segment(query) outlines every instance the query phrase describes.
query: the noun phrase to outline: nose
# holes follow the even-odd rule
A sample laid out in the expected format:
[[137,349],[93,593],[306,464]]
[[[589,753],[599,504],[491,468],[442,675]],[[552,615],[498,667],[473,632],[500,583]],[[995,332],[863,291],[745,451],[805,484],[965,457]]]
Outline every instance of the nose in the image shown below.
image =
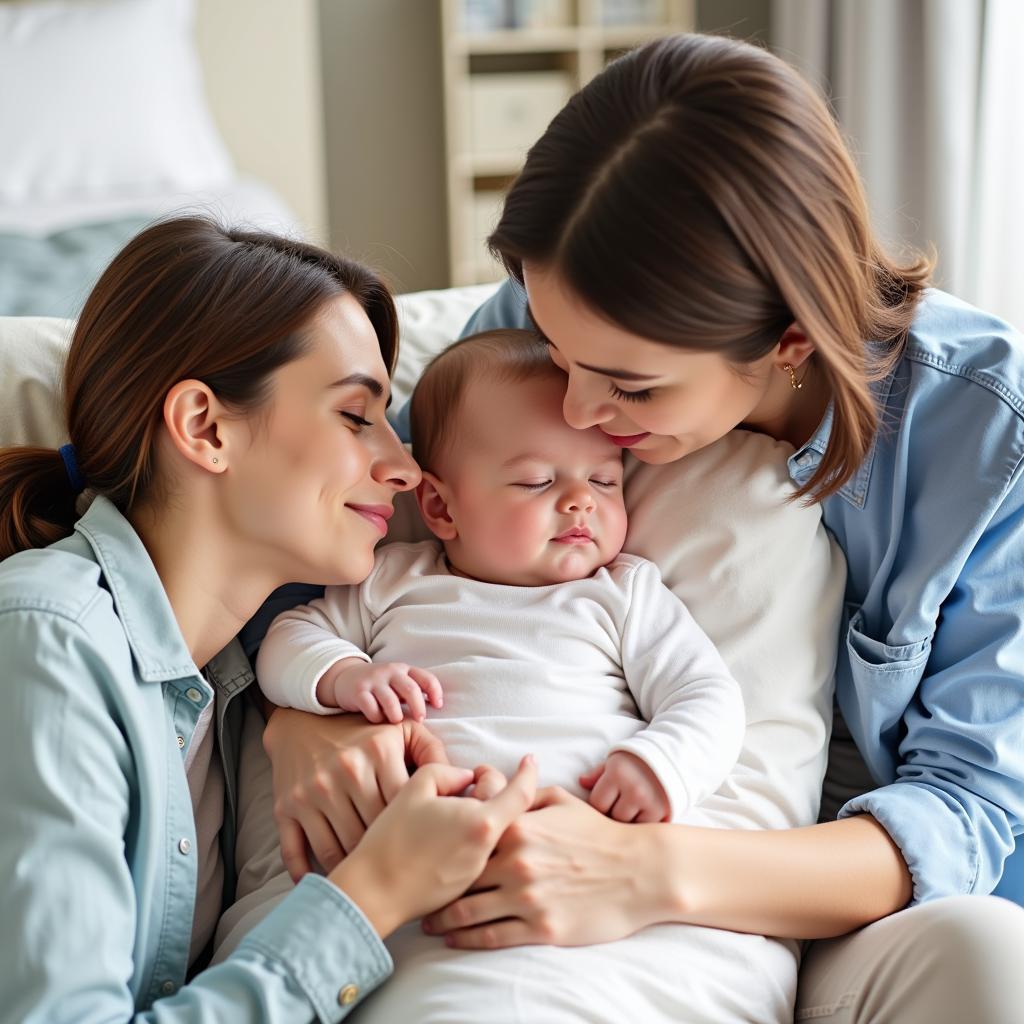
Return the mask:
[[563,403],[563,417],[568,425],[576,429],[586,429],[608,421],[615,415],[615,409],[601,401],[596,401],[587,392],[587,385],[580,378],[579,374],[570,373]]
[[392,429],[388,427],[387,431],[382,431],[381,449],[376,453],[371,470],[371,477],[377,482],[392,487],[396,492],[411,490],[419,484],[422,474],[419,467]]
[[590,514],[596,508],[591,488],[581,482],[570,487],[561,496],[557,504],[558,511],[563,514],[583,513]]

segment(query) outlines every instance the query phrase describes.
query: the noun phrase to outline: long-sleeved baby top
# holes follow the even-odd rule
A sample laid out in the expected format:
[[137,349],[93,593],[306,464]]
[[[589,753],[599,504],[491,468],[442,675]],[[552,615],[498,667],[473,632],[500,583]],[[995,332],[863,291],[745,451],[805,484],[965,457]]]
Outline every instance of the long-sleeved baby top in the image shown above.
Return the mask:
[[525,753],[537,755],[541,785],[557,784],[579,794],[578,776],[601,763],[612,751],[625,750],[641,758],[662,782],[675,818],[716,790],[735,763],[744,733],[742,693],[713,645],[680,601],[663,583],[653,562],[623,554],[588,578],[538,587],[510,586],[473,580],[452,573],[440,545],[431,542],[390,544],[379,551],[372,572],[360,587],[328,587],[324,598],[282,614],[271,627],[260,651],[256,672],[264,692],[274,703],[330,714],[316,699],[316,684],[329,667],[344,658],[405,663],[435,672],[444,690],[444,709],[428,709],[428,726],[444,743],[453,764],[470,767],[487,762],[510,774]]

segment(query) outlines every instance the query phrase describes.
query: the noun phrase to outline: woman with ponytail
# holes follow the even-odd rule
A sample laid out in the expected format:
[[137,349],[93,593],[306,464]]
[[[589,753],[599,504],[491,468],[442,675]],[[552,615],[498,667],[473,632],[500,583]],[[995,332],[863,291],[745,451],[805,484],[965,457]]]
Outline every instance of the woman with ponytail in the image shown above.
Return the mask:
[[[474,774],[442,763],[427,764],[380,815],[355,852],[325,877],[309,875],[222,961],[207,967],[219,911],[233,899],[239,760],[247,739],[262,732],[249,665],[233,637],[275,587],[293,579],[352,584],[366,577],[394,496],[416,485],[420,475],[383,416],[398,345],[395,309],[388,291],[369,270],[311,246],[261,233],[225,229],[205,219],[183,218],[151,226],[126,246],[97,283],[78,320],[64,370],[63,399],[69,442],[59,449],[0,449],[0,777],[0,914],[6,943],[0,969],[0,1021],[16,1024],[80,1024],[85,1021],[338,1021],[392,969],[380,937],[459,894],[480,871],[502,830],[533,799],[534,769],[527,761],[512,784],[490,800],[457,798]],[[417,727],[391,733],[396,759],[440,763],[444,753]],[[481,791],[498,789],[481,772]]]

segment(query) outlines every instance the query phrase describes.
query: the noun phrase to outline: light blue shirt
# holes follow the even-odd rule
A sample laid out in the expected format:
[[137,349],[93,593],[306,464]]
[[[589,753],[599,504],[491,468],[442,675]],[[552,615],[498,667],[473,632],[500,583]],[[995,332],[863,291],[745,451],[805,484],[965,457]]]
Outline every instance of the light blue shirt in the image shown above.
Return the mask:
[[[848,581],[836,677],[837,702],[878,788],[846,803],[839,816],[870,812],[898,844],[912,874],[914,903],[952,894],[992,892],[1004,876],[998,892],[1024,905],[1024,849],[1010,858],[1024,822],[1024,339],[1007,324],[941,292],[930,289],[919,308],[903,358],[889,376],[875,387],[883,424],[868,457],[839,493],[823,501],[823,520],[847,555]],[[529,327],[523,289],[508,282],[470,318],[462,336],[495,327]],[[833,423],[830,409],[812,439],[789,459],[790,476],[799,485],[811,477],[825,450]],[[397,417],[403,436],[408,434],[406,406]]]
[[0,915],[5,943],[0,965],[0,1021],[15,1024],[79,1024],[86,1021],[223,1022],[341,1020],[358,1002],[342,1006],[338,995],[351,984],[364,996],[391,972],[391,958],[363,915],[340,890],[321,877],[308,876],[247,936],[229,959],[186,980],[197,880],[196,834],[184,762],[201,710],[215,699],[217,739],[225,767],[226,801],[222,841],[228,902],[233,888],[236,769],[245,691],[254,678],[237,642],[207,666],[212,687],[194,665],[153,564],[131,525],[107,499],[97,498],[70,537],[45,549],[22,552],[0,563],[0,686],[4,695],[0,723]]

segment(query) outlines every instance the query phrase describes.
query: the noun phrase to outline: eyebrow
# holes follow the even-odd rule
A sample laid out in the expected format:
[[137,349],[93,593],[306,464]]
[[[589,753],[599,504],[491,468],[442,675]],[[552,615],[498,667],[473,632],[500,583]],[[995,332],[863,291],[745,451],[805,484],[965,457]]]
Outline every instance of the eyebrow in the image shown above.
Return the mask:
[[502,468],[508,468],[523,462],[543,462],[550,461],[544,455],[537,453],[524,453],[510,458],[502,463]]
[[[353,373],[328,385],[328,390],[354,385],[365,387],[374,397],[381,398],[386,390],[379,380],[369,375],[361,373]],[[385,408],[390,407],[393,396],[389,393],[386,401]]]
[[[582,369],[601,375],[634,382],[650,382],[658,379],[658,375],[645,375],[622,369],[597,367],[589,364],[579,363],[577,365]],[[558,350],[549,337],[540,329],[528,301],[526,307],[526,313],[536,333],[548,344]]]
[[[542,462],[546,463],[550,461],[550,457],[541,453],[524,453],[510,458],[501,464],[501,468],[511,468],[521,463],[536,462]],[[612,455],[597,464],[603,466],[611,466],[613,465],[621,467],[622,463],[621,456],[616,455]]]

